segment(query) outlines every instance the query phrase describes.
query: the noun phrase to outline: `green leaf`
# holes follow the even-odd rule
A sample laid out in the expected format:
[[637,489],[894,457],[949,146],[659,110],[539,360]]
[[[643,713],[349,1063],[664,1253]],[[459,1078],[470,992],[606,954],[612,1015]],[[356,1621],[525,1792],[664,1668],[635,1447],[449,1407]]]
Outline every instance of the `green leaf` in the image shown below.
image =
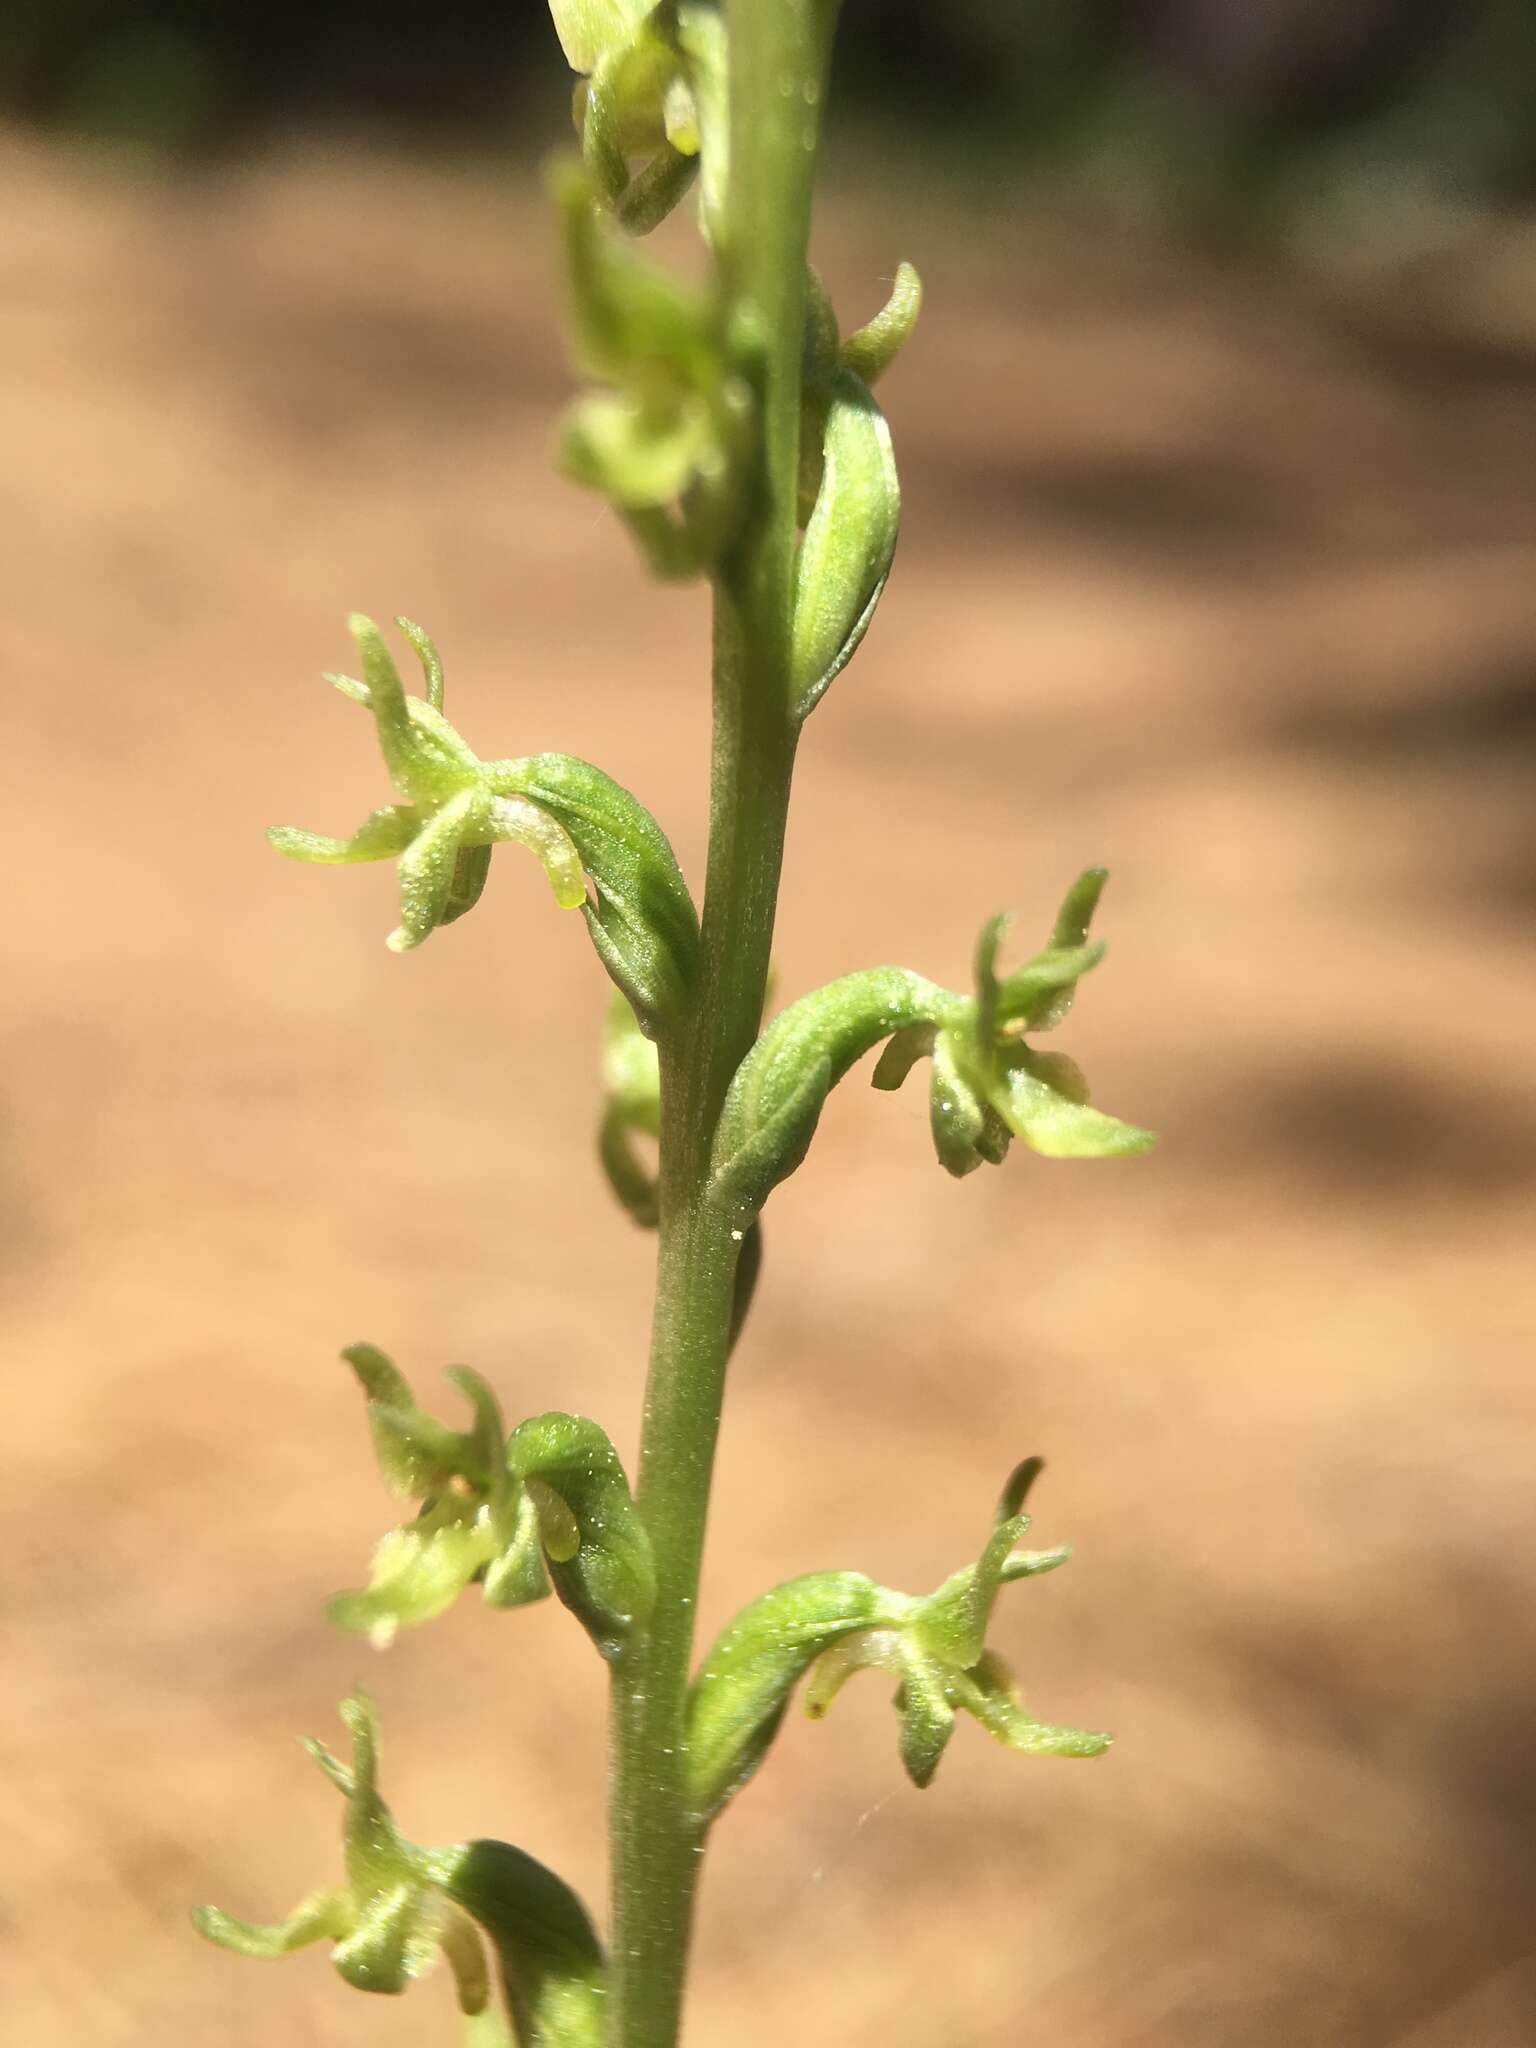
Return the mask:
[[733,1077],[717,1128],[710,1180],[710,1199],[747,1222],[754,1218],[774,1186],[799,1166],[810,1144],[828,1092],[859,1058],[892,1034],[948,1014],[956,999],[908,969],[876,968],[847,976],[798,999],[767,1027]]
[[699,927],[696,909],[667,837],[650,812],[614,780],[590,764],[567,755],[548,753],[513,762],[491,764],[497,790],[520,792],[567,833],[596,889],[596,903],[586,905],[587,928],[606,970],[632,1006],[643,1028],[653,1037],[674,1022],[690,998],[698,976]]
[[649,1539],[634,1503],[618,1456],[605,1432],[590,1419],[553,1411],[525,1422],[514,1430],[506,1448],[509,1470],[531,1491],[536,1483],[559,1499],[574,1524],[575,1547],[551,1545],[546,1521],[545,1538],[549,1574],[559,1597],[583,1623],[602,1655],[611,1661],[623,1655],[635,1628],[648,1617],[656,1591]]
[[900,493],[889,429],[868,388],[850,370],[842,369],[833,376],[824,431],[820,488],[797,555],[790,660],[793,716],[803,720],[855,653],[871,621],[890,570],[899,527]]

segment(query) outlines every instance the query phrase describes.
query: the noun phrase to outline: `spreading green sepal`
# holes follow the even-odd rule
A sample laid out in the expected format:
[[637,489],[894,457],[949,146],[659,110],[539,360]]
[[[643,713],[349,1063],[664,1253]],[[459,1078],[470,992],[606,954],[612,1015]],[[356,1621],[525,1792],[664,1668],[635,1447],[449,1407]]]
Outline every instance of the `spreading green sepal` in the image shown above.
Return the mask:
[[984,1646],[990,1615],[1002,1585],[1051,1571],[1067,1560],[1067,1550],[1023,1551],[1016,1546],[1030,1525],[1021,1503],[1041,1463],[1035,1458],[1015,1468],[999,1503],[991,1536],[979,1559],[923,1599],[901,1595],[855,1572],[816,1573],[788,1582],[751,1604],[728,1626],[708,1655],[690,1693],[688,1729],[691,1792],[699,1821],[710,1821],[751,1777],[771,1746],[796,1685],[809,1674],[804,1710],[819,1719],[849,1676],[863,1668],[879,1668],[896,1678],[902,1764],[916,1785],[928,1785],[953,1731],[957,1711],[967,1711],[1003,1744],[1023,1754],[1092,1756],[1106,1748],[1108,1736],[1037,1722],[1023,1707],[1005,1665]]
[[596,1422],[552,1412],[522,1423],[508,1438],[495,1397],[478,1376],[460,1367],[447,1375],[475,1408],[471,1428],[457,1432],[419,1411],[399,1370],[374,1346],[356,1345],[344,1353],[367,1397],[370,1426],[381,1470],[395,1496],[423,1501],[418,1515],[386,1535],[376,1550],[368,1588],[336,1596],[327,1607],[332,1623],[386,1647],[400,1627],[419,1624],[445,1611],[472,1581],[480,1581],[487,1604],[511,1608],[544,1598],[552,1588],[580,1619],[606,1658],[620,1655],[635,1625],[648,1614],[655,1590],[648,1540],[612,1444]]
[[426,696],[407,696],[392,657],[374,622],[359,614],[348,621],[362,659],[364,681],[338,675],[329,678],[345,695],[372,710],[391,782],[406,802],[374,811],[350,839],[339,840],[290,827],[270,828],[268,838],[277,851],[306,862],[335,864],[398,859],[402,921],[387,942],[396,951],[409,950],[471,908],[483,888],[493,845],[505,842],[523,843],[542,861],[560,907],[576,908],[586,900],[586,886],[577,847],[556,819],[515,793],[498,789],[490,766],[479,761],[442,714],[442,670],[434,646],[421,629],[402,619],[397,622],[418,653],[427,680]]
[[[453,1973],[460,2007],[477,2022],[471,2038],[487,2043],[508,2038],[493,1993],[499,1989],[519,2048],[600,2048],[605,1985],[603,1954],[580,1900],[550,1871],[507,1843],[483,1841],[425,1850],[402,1836],[378,1791],[378,1730],[373,1704],[360,1692],[343,1703],[340,1714],[352,1737],[353,1761],[349,1768],[317,1742],[305,1746],[346,1801],[342,1885],[311,1893],[281,1924],[256,1926],[210,1907],[197,1910],[193,1922],[207,1938],[239,1954],[272,1959],[326,1938],[333,1942],[333,1964],[348,1984],[373,1993],[397,1994],[445,1957]],[[497,1981],[485,1951],[489,1940]]]
[[552,187],[564,221],[569,303],[580,367],[608,387],[578,400],[566,419],[561,446],[561,463],[572,479],[609,497],[659,575],[679,578],[703,572],[716,561],[740,523],[742,481],[756,430],[752,392],[728,345],[723,300],[716,286],[695,287],[676,280],[618,241],[596,203],[587,172],[570,163],[556,167]]
[[593,1420],[553,1411],[522,1423],[512,1434],[507,1446],[507,1468],[537,1506],[548,1570],[558,1596],[580,1620],[604,1658],[621,1657],[636,1629],[648,1618],[655,1596],[655,1578],[648,1536],[633,1501],[618,1455],[605,1432]]
[[650,812],[622,786],[589,763],[567,755],[550,753],[490,765],[497,789],[523,796],[567,833],[594,885],[595,901],[584,904],[591,939],[609,975],[633,1007],[643,1029],[653,1037],[670,1023],[691,994],[699,968],[699,923],[695,906],[667,837]]
[[717,1127],[710,1180],[710,1197],[739,1220],[754,1217],[775,1185],[797,1168],[807,1152],[828,1093],[856,1061],[883,1039],[918,1022],[946,1015],[957,999],[905,968],[879,968],[848,975],[797,1000],[768,1025],[733,1077]]
[[469,1584],[480,1579],[488,1604],[513,1608],[548,1596],[539,1506],[507,1468],[505,1428],[493,1393],[478,1376],[461,1367],[447,1375],[472,1403],[475,1418],[467,1431],[454,1431],[418,1410],[403,1376],[376,1347],[355,1344],[343,1353],[364,1389],[376,1455],[386,1482],[397,1498],[422,1500],[419,1514],[386,1534],[375,1551],[367,1589],[340,1594],[328,1602],[327,1615],[338,1628],[367,1634],[377,1648],[387,1647],[400,1627],[418,1625],[446,1611]]
[[623,994],[617,992],[608,1006],[602,1063],[603,1109],[599,1129],[599,1155],[614,1194],[633,1219],[644,1228],[658,1227],[660,1210],[657,1173],[636,1148],[636,1139],[658,1141],[660,1128],[660,1075],[657,1048],[641,1031],[635,1011]]

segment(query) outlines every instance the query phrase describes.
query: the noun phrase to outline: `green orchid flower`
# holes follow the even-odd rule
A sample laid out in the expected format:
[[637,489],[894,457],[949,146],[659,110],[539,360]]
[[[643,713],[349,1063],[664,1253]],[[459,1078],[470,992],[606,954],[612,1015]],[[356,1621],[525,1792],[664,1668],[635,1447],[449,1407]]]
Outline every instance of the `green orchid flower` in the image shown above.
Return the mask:
[[368,1587],[333,1597],[326,1610],[334,1626],[366,1634],[377,1648],[387,1647],[400,1627],[418,1625],[446,1611],[470,1583],[480,1579],[487,1603],[501,1608],[526,1604],[548,1596],[538,1502],[511,1476],[506,1463],[506,1432],[495,1396],[479,1376],[465,1368],[451,1369],[447,1377],[469,1398],[475,1414],[469,1431],[455,1431],[418,1410],[406,1381],[389,1359],[373,1346],[359,1343],[342,1353],[364,1390],[377,1459],[387,1485],[397,1498],[423,1501],[416,1517],[388,1532],[376,1547]]
[[1155,1134],[1093,1108],[1082,1070],[1066,1055],[1032,1047],[1028,1036],[1059,1026],[1071,1009],[1079,979],[1103,958],[1103,942],[1088,942],[1089,925],[1108,874],[1096,867],[1085,871],[1065,897],[1048,945],[1005,978],[995,971],[999,949],[1010,919],[997,915],[983,929],[976,949],[973,997],[953,1000],[939,1015],[894,1034],[872,1074],[874,1087],[898,1089],[918,1057],[931,1057],[930,1121],[937,1155],[948,1171],[961,1177],[984,1163],[1001,1163],[1015,1137],[1044,1157],[1101,1158],[1140,1154],[1155,1144]]
[[578,399],[567,416],[561,442],[561,465],[573,480],[608,497],[660,576],[693,576],[717,560],[739,521],[741,479],[756,434],[753,395],[723,328],[718,288],[685,284],[644,260],[614,236],[594,199],[591,180],[579,164],[556,165],[551,184],[564,224],[569,306],[580,366],[603,386]]
[[402,1836],[378,1790],[378,1725],[372,1702],[360,1691],[343,1703],[339,1713],[352,1738],[353,1762],[349,1768],[317,1741],[304,1745],[346,1801],[342,1884],[312,1892],[281,1922],[269,1925],[248,1923],[209,1906],[194,1912],[194,1923],[209,1940],[239,1954],[263,1959],[280,1957],[324,1939],[333,1942],[332,1961],[345,1982],[366,1992],[397,1995],[445,1958],[452,1972],[460,2008],[471,2020],[467,2039],[479,2048],[551,2048],[600,2048],[607,1988],[605,1959],[588,1914],[571,1889],[543,1864],[508,1843],[486,1838],[437,1849],[422,1848]]
[[194,1914],[195,1925],[209,1939],[240,1954],[273,1959],[327,1938],[334,1943],[332,1961],[346,1982],[366,1991],[397,1995],[444,1956],[452,1969],[460,2006],[469,2015],[486,2009],[492,1986],[484,1947],[473,1918],[443,1889],[440,1859],[408,1842],[398,1830],[377,1788],[378,1732],[372,1701],[360,1692],[344,1702],[339,1712],[353,1739],[353,1764],[349,1769],[317,1741],[304,1745],[347,1802],[343,1856],[345,1883],[310,1893],[281,1924],[255,1925],[206,1906]]
[[850,1676],[862,1669],[881,1669],[899,1680],[895,1703],[901,1724],[900,1752],[909,1777],[919,1788],[929,1785],[954,1729],[957,1712],[966,1711],[1004,1746],[1020,1754],[1091,1757],[1109,1747],[1109,1735],[1038,1722],[1024,1709],[1008,1665],[984,1644],[991,1614],[1002,1586],[1056,1569],[1070,1557],[1069,1548],[1026,1552],[1016,1547],[1031,1524],[1021,1506],[1042,1465],[1040,1458],[1023,1461],[1010,1476],[997,1509],[993,1532],[977,1562],[956,1573],[931,1595],[915,1599],[885,1592],[875,1625],[848,1632],[811,1669],[803,1703],[808,1717],[821,1718]]
[[691,1792],[701,1824],[710,1822],[757,1771],[779,1730],[795,1687],[808,1675],[804,1711],[820,1719],[848,1678],[861,1669],[881,1669],[896,1678],[902,1762],[917,1787],[930,1784],[962,1710],[1018,1754],[1090,1757],[1109,1746],[1108,1735],[1036,1721],[1023,1706],[1008,1667],[984,1642],[992,1611],[1002,1586],[1054,1570],[1069,1558],[1067,1548],[1028,1552],[1017,1547],[1031,1524],[1022,1504],[1043,1463],[1032,1457],[1012,1472],[996,1510],[993,1531],[978,1560],[923,1598],[903,1595],[853,1571],[817,1572],[783,1583],[744,1608],[715,1641],[691,1689],[688,1720]]
[[386,1483],[398,1498],[422,1501],[418,1515],[386,1533],[375,1552],[368,1587],[336,1596],[326,1610],[336,1627],[366,1634],[377,1648],[387,1647],[401,1627],[418,1625],[441,1614],[476,1580],[491,1607],[516,1608],[555,1594],[576,1614],[605,1657],[618,1657],[655,1594],[649,1546],[617,1454],[605,1433],[589,1419],[553,1411],[522,1422],[509,1436],[493,1392],[468,1368],[452,1368],[447,1376],[469,1399],[475,1412],[470,1430],[457,1432],[419,1410],[399,1369],[376,1347],[360,1343],[343,1352],[366,1396],[376,1456]]
[[333,674],[328,679],[345,695],[372,711],[391,781],[404,802],[376,809],[349,839],[336,839],[287,826],[269,829],[269,843],[290,858],[325,865],[395,859],[399,862],[401,923],[386,942],[395,952],[408,951],[473,907],[484,888],[493,846],[507,841],[527,846],[543,864],[560,908],[580,908],[587,900],[586,880],[577,846],[562,824],[518,791],[521,764],[480,761],[443,716],[443,670],[435,646],[422,629],[402,617],[396,622],[419,656],[426,682],[426,697],[407,695],[392,657],[374,622],[358,613],[347,622],[362,659],[364,681]]

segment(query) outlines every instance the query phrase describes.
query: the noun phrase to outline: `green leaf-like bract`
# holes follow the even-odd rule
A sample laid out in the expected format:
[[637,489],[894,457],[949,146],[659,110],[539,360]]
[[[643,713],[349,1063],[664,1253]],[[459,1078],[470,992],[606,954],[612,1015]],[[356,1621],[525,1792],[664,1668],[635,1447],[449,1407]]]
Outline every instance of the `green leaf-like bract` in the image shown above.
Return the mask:
[[273,1958],[330,1938],[336,1970],[357,1989],[396,1995],[443,1957],[452,1967],[461,2009],[471,2017],[476,2039],[506,2040],[495,2010],[482,1936],[493,1948],[508,2021],[521,2048],[600,2048],[606,1987],[603,1953],[584,1907],[565,1883],[526,1853],[500,1841],[480,1840],[439,1849],[421,1848],[401,1834],[378,1790],[378,1728],[372,1703],[360,1692],[342,1704],[341,1715],[353,1739],[353,1763],[348,1767],[317,1742],[306,1747],[346,1802],[343,1884],[310,1894],[284,1922],[260,1927],[207,1907],[194,1914],[195,1925],[213,1942],[250,1957]]
[[605,1658],[621,1656],[636,1626],[647,1620],[656,1590],[648,1535],[635,1507],[618,1455],[604,1430],[587,1418],[553,1411],[525,1422],[512,1432],[507,1448],[508,1469],[532,1491],[543,1488],[561,1502],[571,1518],[566,1542],[559,1542],[545,1523],[545,1558],[557,1594],[580,1620]]
[[611,977],[652,1037],[676,1015],[697,980],[700,929],[696,909],[667,837],[648,809],[601,770],[572,756],[548,753],[498,765],[500,779],[558,822],[569,835],[595,885],[597,901],[585,907],[593,943]]
[[855,653],[871,621],[889,575],[899,529],[900,491],[888,424],[867,387],[850,369],[839,369],[833,376],[822,433],[820,486],[797,554],[790,659],[793,714],[803,720]]
[[986,1628],[1002,1585],[1053,1570],[1067,1559],[1067,1551],[1025,1552],[1015,1547],[1030,1524],[1021,1503],[1040,1461],[1028,1460],[1011,1475],[982,1555],[924,1599],[901,1595],[856,1572],[821,1572],[790,1580],[752,1603],[729,1624],[707,1656],[690,1693],[688,1728],[690,1786],[697,1818],[707,1824],[749,1780],[772,1745],[796,1685],[810,1674],[805,1709],[814,1719],[824,1713],[842,1684],[858,1669],[881,1668],[897,1679],[902,1761],[910,1777],[920,1788],[930,1783],[962,1709],[1017,1753],[1090,1756],[1106,1748],[1108,1736],[1038,1722],[1024,1710],[1005,1665],[985,1647]]
[[446,1895],[476,1921],[496,1952],[504,1993],[520,2048],[602,2048],[606,1994],[605,1958],[589,1915],[573,1891],[548,1868],[516,1847],[495,1839],[479,1839],[452,1849],[429,1852],[429,1865]]

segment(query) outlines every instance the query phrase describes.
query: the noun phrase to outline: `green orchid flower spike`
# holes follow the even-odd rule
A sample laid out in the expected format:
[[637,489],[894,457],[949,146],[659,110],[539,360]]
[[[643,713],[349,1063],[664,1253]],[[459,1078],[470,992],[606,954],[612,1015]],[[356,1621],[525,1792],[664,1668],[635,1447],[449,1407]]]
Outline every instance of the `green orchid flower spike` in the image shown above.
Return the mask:
[[[1005,917],[984,926],[964,990],[891,964],[846,974],[765,1017],[793,775],[810,713],[861,648],[893,566],[903,501],[881,379],[915,330],[923,287],[902,263],[882,309],[847,333],[809,259],[814,172],[840,0],[551,0],[581,142],[548,175],[563,257],[575,392],[557,447],[566,477],[607,499],[657,577],[705,579],[712,598],[709,774],[702,916],[660,823],[635,797],[589,763],[558,752],[483,760],[444,716],[442,661],[424,631],[400,618],[424,681],[409,694],[377,626],[352,618],[362,677],[329,679],[373,718],[394,798],[343,839],[281,826],[271,843],[296,861],[398,863],[401,919],[388,945],[409,952],[479,901],[497,845],[522,844],[543,866],[559,907],[577,910],[614,991],[603,1039],[598,1155],[616,1198],[656,1242],[654,1314],[632,1489],[611,1439],[587,1417],[551,1410],[509,1427],[490,1385],[462,1367],[447,1375],[469,1409],[455,1424],[424,1412],[390,1358],[368,1344],[349,1348],[383,1479],[405,1509],[376,1547],[365,1583],[330,1602],[331,1620],[382,1648],[479,1585],[486,1605],[511,1609],[555,1595],[577,1619],[607,1667],[611,1958],[567,1887],[521,1851],[488,1839],[430,1851],[403,1838],[378,1795],[375,1721],[361,1696],[346,1704],[355,1763],[313,1752],[348,1802],[343,1879],[270,1928],[203,1913],[203,1932],[247,1954],[272,1955],[328,1938],[343,1977],[372,1991],[396,1991],[446,1955],[475,2048],[679,2048],[700,1864],[713,1821],[761,1764],[797,1692],[815,1719],[857,1671],[881,1671],[895,1696],[902,1763],[915,1785],[929,1784],[962,1715],[1022,1755],[1094,1756],[1108,1737],[1035,1720],[986,1635],[1002,1587],[1058,1568],[1067,1552],[1022,1549],[1036,1459],[1013,1472],[980,1555],[926,1596],[902,1594],[856,1571],[821,1571],[778,1585],[741,1611],[697,1666],[695,1632],[723,1398],[763,1264],[762,1209],[809,1153],[828,1094],[867,1055],[883,1091],[927,1060],[932,1143],[950,1175],[1001,1162],[1015,1142],[1053,1159],[1107,1158],[1146,1151],[1152,1134],[1096,1109],[1074,1061],[1045,1044],[1104,950],[1089,932],[1105,876],[1092,868],[1070,889],[1044,947],[1015,968],[1001,964]],[[636,244],[696,189],[700,262],[675,270]],[[576,1286],[599,1285],[607,1254],[594,1239]],[[801,2035],[816,1990],[808,1971],[787,2036]],[[517,1085],[556,1086],[555,1058]]]
[[599,2048],[605,1987],[603,1955],[585,1909],[559,1878],[521,1851],[489,1839],[436,1850],[421,1848],[402,1836],[378,1791],[378,1732],[376,1712],[367,1696],[358,1692],[339,1709],[354,1746],[350,1768],[317,1741],[304,1745],[346,1801],[342,1884],[311,1893],[280,1924],[258,1926],[207,1906],[194,1913],[194,1923],[209,1940],[242,1955],[268,1960],[329,1939],[335,1968],[355,1989],[397,1995],[442,1960],[448,1961],[461,2010],[475,2022],[469,2039],[486,2044],[515,2040],[525,2048]]
[[371,620],[357,613],[347,622],[362,659],[365,681],[332,675],[335,688],[372,711],[391,781],[405,802],[376,809],[352,837],[342,841],[287,826],[269,829],[269,842],[288,858],[334,865],[396,858],[399,862],[401,923],[386,941],[394,951],[408,951],[473,907],[484,888],[492,846],[504,842],[522,843],[540,859],[561,908],[579,908],[586,902],[586,881],[577,849],[569,834],[554,818],[521,795],[503,771],[508,764],[480,762],[443,715],[443,671],[435,646],[421,629],[402,617],[396,622],[416,650],[426,678],[426,697],[408,696],[383,638]]
[[1054,1570],[1068,1560],[1069,1550],[1025,1551],[1016,1547],[1031,1524],[1022,1504],[1043,1463],[1035,1457],[1017,1466],[1006,1484],[982,1555],[926,1597],[905,1596],[852,1571],[815,1573],[787,1582],[749,1605],[721,1634],[695,1680],[690,1696],[688,1727],[693,1793],[701,1822],[711,1821],[758,1769],[778,1731],[794,1689],[808,1675],[804,1704],[808,1716],[820,1719],[846,1680],[861,1668],[881,1669],[896,1679],[902,1763],[915,1786],[930,1784],[961,1711],[968,1713],[1002,1743],[1019,1754],[1089,1757],[1108,1747],[1108,1735],[1039,1722],[1024,1709],[1008,1669],[984,1641],[992,1611],[1002,1586]]

